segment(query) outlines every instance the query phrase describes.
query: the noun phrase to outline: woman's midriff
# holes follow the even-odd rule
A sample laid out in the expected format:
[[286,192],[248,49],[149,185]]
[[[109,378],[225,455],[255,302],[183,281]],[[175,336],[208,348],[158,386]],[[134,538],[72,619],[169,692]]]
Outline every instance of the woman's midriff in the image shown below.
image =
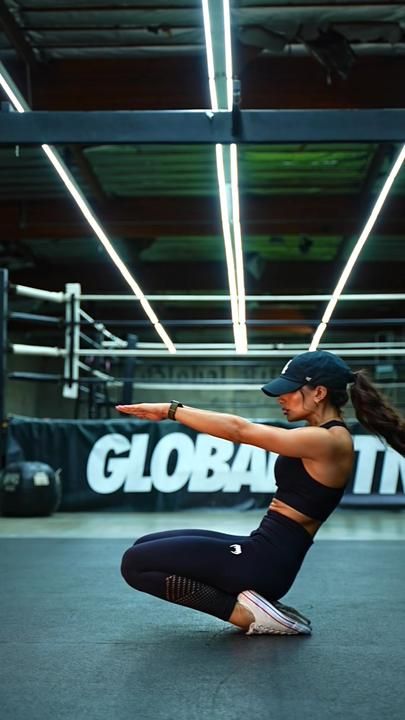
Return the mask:
[[303,526],[308,533],[313,537],[321,525],[321,522],[303,514],[288,505],[277,499],[274,497],[271,503],[269,509],[287,517],[292,520]]

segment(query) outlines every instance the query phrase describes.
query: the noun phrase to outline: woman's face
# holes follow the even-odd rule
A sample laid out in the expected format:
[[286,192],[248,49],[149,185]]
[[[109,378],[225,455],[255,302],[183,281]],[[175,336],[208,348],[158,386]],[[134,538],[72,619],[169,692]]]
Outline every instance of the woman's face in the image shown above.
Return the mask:
[[282,410],[288,421],[293,422],[305,419],[317,408],[313,398],[315,392],[315,388],[310,388],[308,385],[296,391],[284,394],[278,397],[278,401]]

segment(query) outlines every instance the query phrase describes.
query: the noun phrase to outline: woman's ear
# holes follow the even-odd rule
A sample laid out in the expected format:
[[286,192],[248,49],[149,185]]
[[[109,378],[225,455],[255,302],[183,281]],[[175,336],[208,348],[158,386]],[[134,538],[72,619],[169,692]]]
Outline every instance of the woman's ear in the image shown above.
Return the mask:
[[322,401],[327,397],[327,389],[325,386],[319,385],[320,386],[316,386],[315,391],[314,399],[317,404],[318,404]]

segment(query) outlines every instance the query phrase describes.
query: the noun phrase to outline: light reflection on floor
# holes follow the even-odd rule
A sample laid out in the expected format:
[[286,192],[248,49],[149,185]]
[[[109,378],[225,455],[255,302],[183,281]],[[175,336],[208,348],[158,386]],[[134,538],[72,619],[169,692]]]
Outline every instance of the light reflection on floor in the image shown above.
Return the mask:
[[[96,512],[57,513],[47,518],[16,518],[0,517],[0,537],[55,537],[78,538],[135,538],[147,533],[176,528],[202,528],[231,533],[248,534],[258,525],[265,510],[253,510],[243,511],[231,509],[195,509],[176,512]],[[319,530],[315,540],[333,539],[352,540],[405,540],[405,509],[394,510],[339,508]]]

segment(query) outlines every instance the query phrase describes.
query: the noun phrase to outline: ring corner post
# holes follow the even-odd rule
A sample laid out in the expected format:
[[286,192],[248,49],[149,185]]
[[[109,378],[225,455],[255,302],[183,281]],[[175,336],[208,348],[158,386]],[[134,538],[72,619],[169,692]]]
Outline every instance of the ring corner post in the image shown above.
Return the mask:
[[80,305],[81,285],[78,283],[67,283],[65,287],[66,298],[65,315],[66,328],[65,341],[65,347],[66,353],[64,367],[64,372],[65,382],[63,386],[63,397],[77,400],[79,387],[79,360],[78,351],[80,347]]

